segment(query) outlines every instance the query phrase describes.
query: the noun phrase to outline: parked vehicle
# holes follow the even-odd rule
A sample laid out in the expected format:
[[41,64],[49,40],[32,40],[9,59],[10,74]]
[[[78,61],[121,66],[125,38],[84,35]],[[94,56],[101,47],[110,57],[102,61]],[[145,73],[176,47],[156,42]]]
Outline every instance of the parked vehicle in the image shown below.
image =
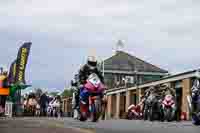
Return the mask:
[[61,108],[61,104],[59,100],[55,98],[54,100],[49,103],[48,110],[48,115],[55,117],[60,117],[61,115],[61,110],[60,106]]
[[53,115],[53,110],[51,106],[49,105],[48,104],[47,111],[47,115],[48,117],[52,117]]
[[157,120],[162,120],[163,114],[161,103],[161,100],[159,96],[156,96],[156,94],[150,93],[150,95],[146,98],[144,106],[144,110],[143,114],[144,116],[144,120],[148,120],[152,121]]
[[91,118],[91,121],[94,122],[98,121],[99,118],[101,114],[102,110],[102,103],[103,93],[105,89],[105,87],[101,82],[99,78],[95,73],[91,74],[87,80],[85,86],[81,88],[80,93],[80,121],[85,121],[89,118]]
[[143,114],[141,110],[141,106],[140,105],[136,105],[136,106],[133,104],[129,106],[128,109],[128,119],[130,120],[134,120],[132,119],[137,120],[142,120],[143,118]]
[[175,104],[174,97],[170,94],[169,94],[165,96],[162,102],[163,116],[164,114],[163,119],[163,121],[166,120],[169,122],[173,120],[175,117],[176,105]]
[[192,95],[191,97],[190,95],[186,97],[188,98],[187,99],[189,104],[189,108],[192,113],[192,123],[195,125],[200,125],[200,84],[198,78],[197,81],[196,79],[192,88],[191,87]]

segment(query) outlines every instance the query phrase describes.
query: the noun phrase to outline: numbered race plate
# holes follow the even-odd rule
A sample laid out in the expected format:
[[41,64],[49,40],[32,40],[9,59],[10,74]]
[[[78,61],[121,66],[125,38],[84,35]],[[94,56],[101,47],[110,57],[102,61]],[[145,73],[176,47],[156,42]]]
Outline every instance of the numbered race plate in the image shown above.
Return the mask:
[[98,86],[100,84],[100,80],[96,74],[91,74],[89,77],[88,81],[94,85],[94,86]]

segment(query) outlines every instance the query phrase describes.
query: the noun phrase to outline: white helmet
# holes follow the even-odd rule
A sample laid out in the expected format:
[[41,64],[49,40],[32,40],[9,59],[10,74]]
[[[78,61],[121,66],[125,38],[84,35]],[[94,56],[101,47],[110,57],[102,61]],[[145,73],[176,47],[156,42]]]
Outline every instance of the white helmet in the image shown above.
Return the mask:
[[96,67],[97,65],[97,60],[95,56],[89,56],[87,59],[87,64],[92,67]]

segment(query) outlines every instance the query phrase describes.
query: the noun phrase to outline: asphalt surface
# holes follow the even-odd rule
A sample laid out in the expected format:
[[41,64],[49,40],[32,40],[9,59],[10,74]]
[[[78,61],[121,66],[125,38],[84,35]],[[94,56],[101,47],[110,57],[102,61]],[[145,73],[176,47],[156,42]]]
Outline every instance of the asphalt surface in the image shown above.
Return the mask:
[[110,120],[112,121],[107,121],[101,122],[97,125],[96,130],[97,133],[200,133],[200,127],[197,127],[191,124],[191,122],[177,123],[176,122],[168,123],[152,122],[136,121],[118,120],[119,121]]
[[64,127],[64,124],[60,118],[60,120],[56,119],[47,119],[41,118],[43,119],[35,118],[9,118],[3,119],[5,118],[0,118],[0,133],[82,133],[82,132],[84,133],[84,129],[83,131],[79,129],[69,128]]
[[59,119],[55,118],[16,118],[9,119],[9,118],[5,120],[0,119],[0,133],[12,133],[10,132],[19,133],[82,133],[80,132],[87,133],[140,133],[200,133],[200,127],[195,126],[190,123],[192,122],[183,122],[179,123],[175,122],[169,123],[165,122],[163,123],[157,122],[139,121],[131,120],[133,121],[127,120],[115,120],[101,121],[97,123],[87,122],[81,122],[77,120],[73,120],[72,118],[63,118]]
[[78,128],[86,128],[90,129],[91,128],[95,129],[95,132],[98,133],[200,133],[200,127],[194,126],[190,121],[188,122],[172,122],[170,123],[166,122],[160,123],[162,122],[151,122],[147,121],[125,120],[115,120],[101,121],[97,123],[87,122],[81,122],[74,120],[70,119],[66,119],[65,122],[65,127],[70,126]]

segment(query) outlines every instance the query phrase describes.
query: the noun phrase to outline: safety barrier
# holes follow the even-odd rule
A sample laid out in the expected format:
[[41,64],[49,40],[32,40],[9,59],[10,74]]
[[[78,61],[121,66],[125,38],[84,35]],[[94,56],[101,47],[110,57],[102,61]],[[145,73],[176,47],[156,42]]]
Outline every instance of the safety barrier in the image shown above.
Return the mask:
[[8,101],[6,101],[5,108],[5,115],[9,117],[12,117],[12,111],[13,103]]

